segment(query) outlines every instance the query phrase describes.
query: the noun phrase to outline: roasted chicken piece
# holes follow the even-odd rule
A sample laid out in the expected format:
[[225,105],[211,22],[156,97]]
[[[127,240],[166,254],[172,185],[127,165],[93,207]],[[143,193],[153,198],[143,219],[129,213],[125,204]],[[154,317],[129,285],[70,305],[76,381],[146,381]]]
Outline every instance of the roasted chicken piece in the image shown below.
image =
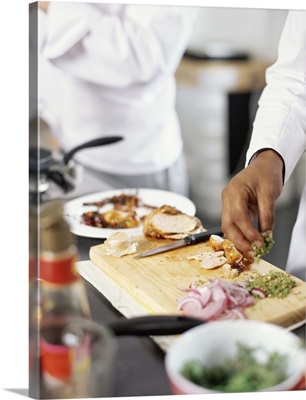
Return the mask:
[[226,257],[229,264],[237,264],[241,261],[243,257],[242,255],[237,249],[231,241],[227,239],[225,239],[222,243],[222,248],[224,251],[225,257]]
[[92,211],[86,212],[82,214],[82,220],[85,225],[102,228],[120,229],[131,228],[135,228],[139,226],[141,222],[135,211],[128,211],[126,212],[118,210],[111,210],[104,213],[100,213],[97,211]]
[[215,251],[217,252],[211,251],[213,252],[204,252],[190,256],[189,255],[188,259],[193,260],[197,260],[201,261],[201,262],[200,266],[205,269],[212,269],[217,268],[227,263],[227,260],[225,256],[223,251]]
[[143,231],[145,236],[160,239],[181,239],[191,234],[200,232],[204,230],[201,221],[197,217],[188,215],[179,210],[174,207],[168,205],[164,205],[154,210],[144,218],[144,222]]
[[225,239],[217,235],[211,235],[209,240],[209,244],[211,249],[217,252],[222,251],[224,250],[222,246],[222,242],[223,243]]
[[236,269],[240,271],[246,268],[251,264],[253,260],[248,259],[244,257],[244,256],[235,246],[229,239],[225,239],[219,236],[215,235],[211,235],[209,242],[210,248],[216,252],[223,251],[226,259],[227,260],[226,265],[224,272],[228,272],[229,269]]

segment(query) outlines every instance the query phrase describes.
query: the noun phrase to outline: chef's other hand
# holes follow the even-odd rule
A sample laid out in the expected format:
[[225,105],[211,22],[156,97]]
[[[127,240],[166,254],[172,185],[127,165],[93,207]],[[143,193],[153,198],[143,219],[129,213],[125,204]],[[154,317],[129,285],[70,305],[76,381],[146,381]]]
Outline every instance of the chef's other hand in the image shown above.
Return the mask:
[[[263,150],[256,155],[248,166],[233,177],[222,193],[222,230],[225,236],[234,243],[237,248],[250,259],[254,255],[251,244],[253,242],[260,247],[264,244],[260,233],[272,231],[274,224],[275,204],[277,199],[281,193],[283,185],[283,168],[284,166],[282,158],[274,150]],[[253,223],[256,217],[258,217],[258,231]]]

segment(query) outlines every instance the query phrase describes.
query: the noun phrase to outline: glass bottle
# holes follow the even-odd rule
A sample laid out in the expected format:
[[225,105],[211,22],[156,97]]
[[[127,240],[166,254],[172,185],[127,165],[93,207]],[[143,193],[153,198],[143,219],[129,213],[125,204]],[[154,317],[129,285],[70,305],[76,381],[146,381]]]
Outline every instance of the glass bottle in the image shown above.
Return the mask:
[[52,201],[41,208],[39,216],[40,229],[39,276],[40,331],[40,354],[42,398],[58,398],[87,397],[86,377],[90,369],[90,340],[80,331],[65,337],[65,327],[60,322],[68,317],[73,317],[90,319],[90,309],[84,282],[78,273],[75,264],[78,257],[78,253],[74,238],[70,231],[69,226],[63,218],[63,205],[61,201]]

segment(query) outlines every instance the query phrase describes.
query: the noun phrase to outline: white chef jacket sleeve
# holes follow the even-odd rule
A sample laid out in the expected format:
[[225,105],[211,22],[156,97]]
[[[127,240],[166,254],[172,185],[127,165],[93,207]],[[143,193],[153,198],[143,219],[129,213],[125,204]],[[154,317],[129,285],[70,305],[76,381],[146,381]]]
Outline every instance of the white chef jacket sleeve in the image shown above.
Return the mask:
[[280,39],[278,59],[271,67],[267,69],[266,75],[267,85],[264,90],[259,101],[259,108],[255,117],[252,135],[250,145],[247,154],[246,164],[248,164],[253,155],[258,151],[265,148],[271,148],[278,152],[283,158],[285,167],[285,182],[288,180],[296,165],[306,148],[306,11],[289,11],[286,22]]
[[104,5],[96,4],[51,2],[48,10],[46,32],[41,53],[57,67],[73,76],[88,82],[118,88],[150,81],[162,73],[173,73],[177,67],[183,52],[187,45],[192,27],[196,14],[196,8],[188,7],[171,7],[120,5]]

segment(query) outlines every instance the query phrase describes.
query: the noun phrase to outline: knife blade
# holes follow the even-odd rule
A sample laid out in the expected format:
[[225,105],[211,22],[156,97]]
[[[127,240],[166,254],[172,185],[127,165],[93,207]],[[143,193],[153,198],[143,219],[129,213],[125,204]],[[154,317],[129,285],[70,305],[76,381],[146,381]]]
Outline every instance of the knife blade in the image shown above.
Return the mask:
[[209,239],[210,236],[213,235],[223,236],[223,231],[222,233],[221,227],[216,227],[211,229],[195,234],[190,235],[181,240],[176,241],[172,243],[168,244],[140,253],[133,258],[137,258],[136,259],[150,256],[154,255],[173,250],[179,248],[203,242]]

